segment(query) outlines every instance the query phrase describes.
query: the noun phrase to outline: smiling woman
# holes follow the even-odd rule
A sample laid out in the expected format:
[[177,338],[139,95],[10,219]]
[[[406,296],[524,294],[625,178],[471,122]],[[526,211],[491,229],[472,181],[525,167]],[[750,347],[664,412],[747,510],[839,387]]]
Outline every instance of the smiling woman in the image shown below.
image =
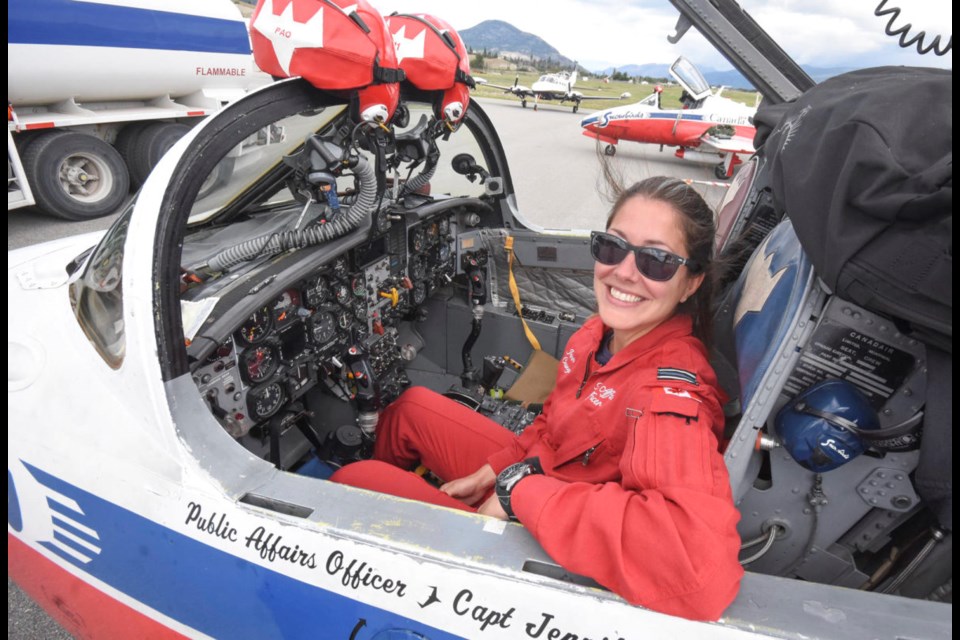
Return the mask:
[[[372,461],[354,463],[334,473],[333,481],[524,523],[552,557],[568,569],[595,579],[630,601],[658,610],[695,619],[716,619],[736,594],[742,570],[737,562],[736,516],[718,445],[723,429],[722,397],[702,343],[691,333],[710,325],[714,228],[712,211],[690,186],[676,179],[656,177],[622,190],[608,221],[608,234],[593,234],[594,286],[598,316],[590,319],[567,342],[556,385],[538,418],[517,438],[497,423],[425,388],[411,388],[384,410],[377,425]],[[434,490],[412,471],[423,464],[446,482]],[[667,501],[698,515],[680,528]],[[635,532],[620,545],[601,544],[625,525]],[[646,550],[658,539],[663,563],[652,561]],[[665,532],[684,530],[674,546],[667,546]],[[677,562],[692,569],[689,575],[677,574]],[[700,311],[696,321],[686,313]]]

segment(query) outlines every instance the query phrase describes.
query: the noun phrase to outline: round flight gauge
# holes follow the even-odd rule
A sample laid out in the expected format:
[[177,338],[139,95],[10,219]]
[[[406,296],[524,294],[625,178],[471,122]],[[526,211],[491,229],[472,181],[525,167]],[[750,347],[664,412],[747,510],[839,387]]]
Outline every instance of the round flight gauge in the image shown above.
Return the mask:
[[436,243],[439,235],[439,227],[437,223],[433,223],[428,226],[426,230],[427,238],[427,244],[432,245]]
[[332,314],[328,312],[322,312],[313,317],[312,323],[312,337],[314,342],[322,345],[327,343],[334,339],[336,335],[336,320]]
[[336,278],[344,279],[348,276],[349,266],[346,257],[341,256],[334,261],[333,268],[333,273]]
[[248,406],[248,410],[252,418],[258,422],[270,417],[277,413],[282,407],[286,396],[280,383],[275,382],[270,384],[250,390],[247,397]]
[[450,256],[451,249],[449,244],[445,242],[440,242],[438,250],[438,257],[441,262],[447,262]]
[[350,312],[344,310],[338,313],[337,318],[337,326],[341,329],[348,329],[352,324],[353,320],[352,316]]
[[330,285],[324,276],[319,276],[310,286],[305,292],[305,298],[307,306],[315,308],[328,300],[331,294]]
[[359,320],[363,321],[367,319],[367,309],[365,301],[356,301],[353,306],[353,312],[355,317]]
[[413,256],[410,260],[410,278],[415,281],[422,279],[425,275],[425,259],[421,256]]
[[292,317],[300,302],[299,293],[294,289],[289,289],[278,296],[273,303],[273,314],[277,322],[282,322]]
[[366,290],[363,276],[356,276],[351,281],[351,288],[355,297],[359,298],[364,298],[366,295]]
[[250,316],[238,330],[237,334],[241,341],[247,344],[252,345],[260,343],[268,336],[273,324],[273,316],[269,307],[264,306],[260,309]]
[[351,290],[346,284],[340,283],[334,287],[335,297],[338,304],[345,306],[349,305],[351,302]]
[[270,377],[278,368],[278,359],[272,347],[263,345],[255,347],[244,352],[241,358],[241,369],[248,380],[252,383],[258,383],[263,381]]
[[223,343],[207,356],[206,361],[209,363],[213,363],[230,355],[233,350],[233,341],[228,340]]
[[423,250],[425,240],[424,235],[424,231],[420,226],[411,231],[410,240],[410,249],[414,252],[419,252]]
[[426,284],[422,281],[419,281],[414,284],[412,291],[412,301],[415,306],[420,306],[425,301],[427,294]]
[[386,232],[391,227],[391,221],[386,210],[379,210],[375,217],[375,223],[377,232],[380,233]]

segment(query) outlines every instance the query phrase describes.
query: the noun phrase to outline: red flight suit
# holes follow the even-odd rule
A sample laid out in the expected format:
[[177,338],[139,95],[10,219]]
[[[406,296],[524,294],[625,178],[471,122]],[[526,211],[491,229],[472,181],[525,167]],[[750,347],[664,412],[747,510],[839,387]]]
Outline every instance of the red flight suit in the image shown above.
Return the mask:
[[686,315],[676,315],[618,352],[602,367],[594,358],[606,327],[594,316],[570,338],[559,367],[557,383],[540,416],[519,437],[470,409],[425,389],[411,388],[385,411],[378,426],[374,457],[379,460],[348,465],[334,475],[335,481],[457,508],[470,508],[397,467],[413,469],[420,461],[446,481],[466,476],[488,462],[497,473],[510,464],[537,455],[545,474],[528,476],[515,485],[511,498],[512,510],[553,559],[566,569],[592,578],[636,605],[691,619],[717,620],[736,595],[743,572],[738,560],[740,539],[735,526],[740,516],[733,503],[728,474],[717,444],[724,426],[721,393],[701,342],[691,335],[692,320]]

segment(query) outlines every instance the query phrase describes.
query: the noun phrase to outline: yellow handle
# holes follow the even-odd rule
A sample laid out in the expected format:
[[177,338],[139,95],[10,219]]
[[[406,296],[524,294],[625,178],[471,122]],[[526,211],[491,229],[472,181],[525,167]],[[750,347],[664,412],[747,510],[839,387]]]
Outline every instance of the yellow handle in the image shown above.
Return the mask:
[[399,299],[399,294],[397,288],[393,288],[388,292],[380,291],[379,293],[380,297],[392,300],[391,301],[391,306],[396,307],[398,303]]

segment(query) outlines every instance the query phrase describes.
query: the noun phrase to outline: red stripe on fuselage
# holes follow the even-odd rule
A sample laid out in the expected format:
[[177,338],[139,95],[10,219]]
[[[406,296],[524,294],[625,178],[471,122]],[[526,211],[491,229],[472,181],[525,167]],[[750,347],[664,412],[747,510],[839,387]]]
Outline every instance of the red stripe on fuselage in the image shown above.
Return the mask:
[[180,634],[111,597],[63,569],[12,535],[8,533],[8,575],[33,599],[37,602],[59,623],[76,638],[107,638],[178,639],[186,637]]

